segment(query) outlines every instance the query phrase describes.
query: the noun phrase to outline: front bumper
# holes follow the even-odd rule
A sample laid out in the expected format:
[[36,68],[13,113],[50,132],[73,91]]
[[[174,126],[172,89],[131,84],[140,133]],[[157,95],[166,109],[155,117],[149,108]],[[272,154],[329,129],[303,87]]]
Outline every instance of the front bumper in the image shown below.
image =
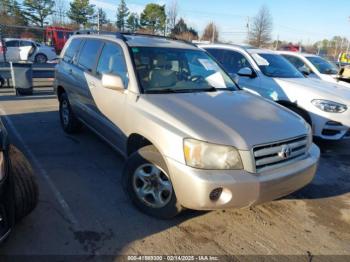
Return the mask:
[[327,140],[331,140],[350,139],[350,108],[346,112],[342,113],[329,113],[323,112],[311,113],[311,115],[313,126],[313,130],[314,136]]
[[[249,206],[276,199],[289,194],[301,188],[310,182],[315,175],[320,154],[318,147],[313,144],[310,149],[306,158],[283,167],[267,171],[260,174],[254,174],[240,170],[203,170],[192,168],[168,158],[167,162],[171,178],[175,193],[180,203],[185,207],[198,210],[209,210],[234,207],[237,208]],[[212,191],[217,188],[222,188],[222,192],[220,196],[216,201],[212,201],[209,196]]]

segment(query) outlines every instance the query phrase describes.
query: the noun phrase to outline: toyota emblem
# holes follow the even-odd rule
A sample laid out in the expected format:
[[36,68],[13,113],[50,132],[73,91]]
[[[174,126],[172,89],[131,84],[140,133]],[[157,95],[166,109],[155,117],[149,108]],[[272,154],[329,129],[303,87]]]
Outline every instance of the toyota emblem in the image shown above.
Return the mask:
[[278,154],[279,157],[283,159],[287,159],[291,156],[292,150],[289,145],[283,145],[281,150]]

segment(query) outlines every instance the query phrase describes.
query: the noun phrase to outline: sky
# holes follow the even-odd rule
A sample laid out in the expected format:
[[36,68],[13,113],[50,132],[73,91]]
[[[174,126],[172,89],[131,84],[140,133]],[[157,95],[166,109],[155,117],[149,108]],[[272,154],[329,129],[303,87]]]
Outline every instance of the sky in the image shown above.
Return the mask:
[[[277,39],[293,42],[301,42],[304,44],[310,44],[316,41],[326,38],[331,38],[336,35],[344,36],[350,39],[350,0],[246,0],[177,0],[179,12],[179,17],[183,17],[188,25],[194,27],[197,31],[202,32],[206,24],[212,21],[216,23],[220,32],[220,38],[226,41],[231,41],[235,43],[241,43],[245,41],[246,37],[248,18],[252,23],[252,19],[263,5],[267,6],[273,18],[273,39]],[[95,5],[104,9],[109,19],[115,21],[115,16],[119,0],[90,0],[90,3]],[[157,0],[153,1],[145,0],[126,0],[127,7],[133,12],[141,13],[146,4],[151,3],[166,4],[174,0]]]

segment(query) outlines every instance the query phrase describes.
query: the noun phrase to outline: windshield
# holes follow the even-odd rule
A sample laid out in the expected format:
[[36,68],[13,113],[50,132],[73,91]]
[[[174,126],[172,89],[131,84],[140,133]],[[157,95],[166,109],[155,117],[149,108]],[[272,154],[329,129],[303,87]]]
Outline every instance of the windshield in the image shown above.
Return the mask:
[[329,61],[320,57],[312,56],[308,57],[306,57],[317,69],[321,74],[328,74],[333,75],[338,73],[338,69],[337,69],[336,65],[335,65]]
[[219,66],[206,52],[199,50],[193,50],[169,48],[137,47],[131,48],[139,81],[145,93],[160,92],[193,92],[214,91],[218,89],[233,90],[237,89],[233,81]]
[[304,77],[290,62],[280,55],[276,54],[262,53],[256,54],[258,53],[255,53],[251,55],[255,61],[264,75],[271,77],[286,78],[304,78]]

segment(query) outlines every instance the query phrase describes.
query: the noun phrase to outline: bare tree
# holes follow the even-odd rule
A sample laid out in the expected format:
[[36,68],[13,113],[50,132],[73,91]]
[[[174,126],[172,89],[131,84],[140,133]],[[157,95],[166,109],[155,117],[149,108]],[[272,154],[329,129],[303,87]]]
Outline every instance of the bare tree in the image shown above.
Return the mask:
[[217,42],[219,38],[219,32],[217,27],[214,22],[210,22],[205,28],[202,36],[201,39],[202,40],[204,41]]
[[263,47],[269,44],[271,40],[271,36],[273,27],[273,24],[272,17],[269,10],[266,6],[262,6],[257,14],[254,18],[253,20],[253,24],[249,32],[248,39],[249,44],[250,44],[257,47]]
[[58,25],[62,25],[65,23],[66,19],[65,20],[66,16],[67,8],[66,1],[64,0],[55,0],[54,13],[52,16],[52,23]]
[[167,26],[168,32],[171,32],[174,28],[177,22],[178,12],[178,5],[177,0],[171,0],[167,8]]

